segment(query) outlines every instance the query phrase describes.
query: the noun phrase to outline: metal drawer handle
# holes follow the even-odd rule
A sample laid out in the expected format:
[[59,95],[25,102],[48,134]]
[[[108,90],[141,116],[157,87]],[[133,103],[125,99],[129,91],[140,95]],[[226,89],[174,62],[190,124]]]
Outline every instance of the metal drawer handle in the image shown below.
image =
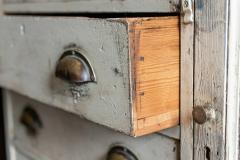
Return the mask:
[[78,48],[71,48],[73,49],[66,50],[60,58],[56,67],[56,71],[55,73],[56,77],[69,82],[70,83],[78,84],[78,85],[89,82],[96,82],[96,78],[92,67],[89,62],[87,58],[82,54]]
[[40,117],[36,111],[36,110],[31,107],[32,106],[27,105],[24,109],[22,113],[20,118],[20,122],[25,126],[28,133],[29,134],[33,136],[36,136],[41,128],[43,128],[43,124],[41,119],[40,118]]
[[128,148],[121,146],[116,146],[112,148],[111,148],[109,152],[108,151],[107,160],[138,160],[138,159],[133,152],[128,149]]

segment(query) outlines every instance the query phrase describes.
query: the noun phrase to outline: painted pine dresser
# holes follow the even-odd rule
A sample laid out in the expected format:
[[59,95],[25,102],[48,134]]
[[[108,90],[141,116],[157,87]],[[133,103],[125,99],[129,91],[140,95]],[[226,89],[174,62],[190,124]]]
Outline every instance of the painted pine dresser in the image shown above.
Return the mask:
[[235,0],[103,0],[4,0],[2,5],[3,15],[0,19],[0,84],[3,90],[7,156],[9,160],[139,160],[233,160],[238,158],[238,119],[239,109],[238,105],[239,93],[238,85],[239,71],[239,21],[237,17],[239,2]]

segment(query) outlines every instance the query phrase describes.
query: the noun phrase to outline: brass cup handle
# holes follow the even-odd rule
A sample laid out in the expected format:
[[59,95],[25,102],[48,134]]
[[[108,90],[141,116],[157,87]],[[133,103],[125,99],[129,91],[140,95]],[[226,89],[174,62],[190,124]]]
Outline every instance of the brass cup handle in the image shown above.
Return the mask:
[[21,124],[23,124],[26,129],[28,133],[29,134],[33,136],[36,136],[40,130],[41,129],[43,128],[43,123],[40,117],[36,111],[36,110],[31,107],[32,106],[27,105],[24,109],[21,115],[20,120]]
[[138,159],[133,152],[131,152],[128,148],[121,146],[116,146],[112,148],[111,148],[109,152],[108,151],[107,160],[138,160]]
[[90,82],[96,82],[96,78],[93,69],[90,64],[86,57],[81,54],[77,49],[72,49],[67,51],[63,53],[63,55],[59,60],[57,64],[55,73],[56,77],[57,77],[66,81],[70,83],[79,84]]

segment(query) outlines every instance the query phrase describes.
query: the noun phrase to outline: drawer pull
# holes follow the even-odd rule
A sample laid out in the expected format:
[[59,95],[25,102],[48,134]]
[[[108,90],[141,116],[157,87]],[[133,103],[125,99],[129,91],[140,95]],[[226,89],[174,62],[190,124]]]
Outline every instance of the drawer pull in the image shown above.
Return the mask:
[[201,124],[203,124],[207,122],[208,121],[214,120],[216,116],[215,114],[215,110],[213,108],[209,107],[195,106],[197,107],[194,107],[193,111],[192,115],[193,113],[193,119],[196,123]]
[[20,118],[20,122],[24,125],[28,133],[29,134],[33,136],[36,136],[41,128],[43,128],[43,124],[38,114],[34,109],[29,106],[26,106],[26,107],[23,111]]
[[111,148],[109,152],[108,153],[107,160],[138,160],[138,158],[134,155],[135,154],[128,149],[128,148],[121,146],[116,146],[112,148]]
[[64,52],[57,65],[55,74],[56,76],[57,77],[70,83],[78,84],[78,85],[89,82],[96,82],[96,78],[93,69],[90,64],[86,57],[81,54],[78,49],[74,48],[75,49],[70,49]]

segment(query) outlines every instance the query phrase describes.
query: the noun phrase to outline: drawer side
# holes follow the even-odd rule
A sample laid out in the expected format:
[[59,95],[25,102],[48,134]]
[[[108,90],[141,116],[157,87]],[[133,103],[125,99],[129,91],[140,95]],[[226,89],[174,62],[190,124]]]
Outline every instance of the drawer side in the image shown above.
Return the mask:
[[135,88],[133,96],[134,102],[133,110],[134,120],[134,135],[139,136],[174,126],[179,124],[179,90],[180,72],[179,29],[179,20],[177,16],[172,17],[146,18],[136,18],[127,20],[130,22],[129,34],[131,41],[130,47],[132,56],[132,65],[134,72],[132,77]]

